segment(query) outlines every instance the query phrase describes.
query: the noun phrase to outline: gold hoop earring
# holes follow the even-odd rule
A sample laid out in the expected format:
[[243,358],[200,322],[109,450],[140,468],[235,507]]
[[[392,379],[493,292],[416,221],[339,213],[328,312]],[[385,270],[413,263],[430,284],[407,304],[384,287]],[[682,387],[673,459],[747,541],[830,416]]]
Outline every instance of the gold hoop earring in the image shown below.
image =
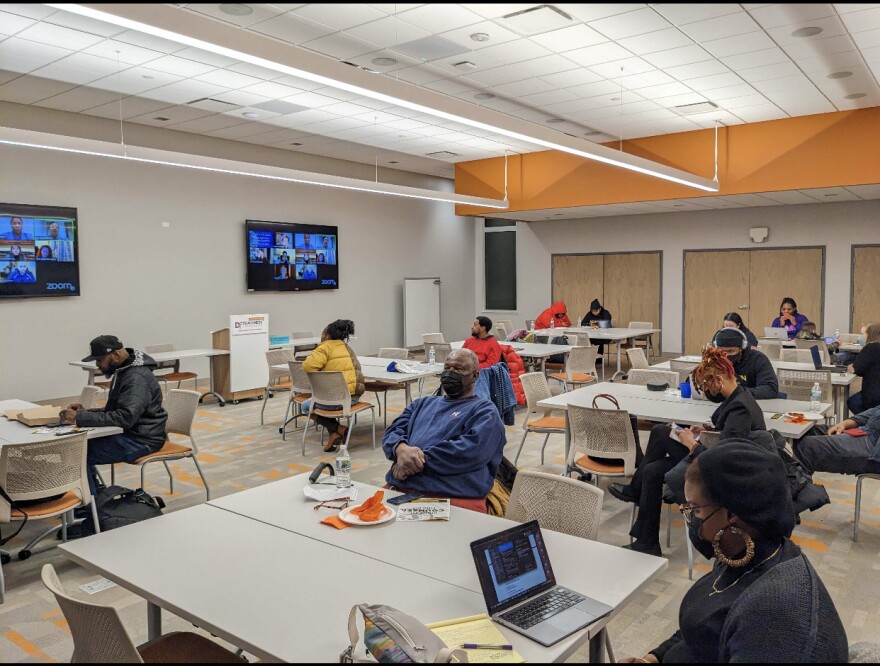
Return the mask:
[[[729,525],[717,532],[713,540],[712,544],[715,557],[720,563],[733,568],[737,568],[745,566],[753,559],[755,552],[755,546],[754,542],[749,535],[739,528],[733,525]],[[737,560],[733,560],[727,557],[720,548],[720,541],[723,535],[728,529],[734,534],[741,536],[745,544],[746,550],[746,554],[741,558]]]

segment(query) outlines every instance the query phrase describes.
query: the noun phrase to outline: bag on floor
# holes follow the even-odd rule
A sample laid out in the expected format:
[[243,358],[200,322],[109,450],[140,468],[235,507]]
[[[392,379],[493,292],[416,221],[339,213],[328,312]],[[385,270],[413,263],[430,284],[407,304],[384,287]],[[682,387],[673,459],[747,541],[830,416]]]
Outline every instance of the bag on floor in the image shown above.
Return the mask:
[[[566,363],[566,354],[554,354],[546,359],[545,363],[564,364]],[[556,336],[549,340],[549,344],[565,345],[569,345],[569,341],[567,336],[564,335],[560,336]]]
[[[162,515],[165,504],[161,497],[153,497],[141,489],[134,490],[118,486],[109,486],[99,491],[95,498],[95,502],[101,531],[106,531],[152,518]],[[82,536],[87,536],[95,533],[95,528],[91,512],[79,527],[82,532]]]
[[367,650],[378,663],[431,663],[468,662],[467,657],[463,650],[450,650],[442,640],[420,621],[390,606],[360,604],[352,607],[348,622],[349,646],[340,656],[340,663],[373,663],[372,660],[355,656],[359,640],[359,634],[357,626],[357,611],[362,613],[365,625],[364,636],[364,643]]

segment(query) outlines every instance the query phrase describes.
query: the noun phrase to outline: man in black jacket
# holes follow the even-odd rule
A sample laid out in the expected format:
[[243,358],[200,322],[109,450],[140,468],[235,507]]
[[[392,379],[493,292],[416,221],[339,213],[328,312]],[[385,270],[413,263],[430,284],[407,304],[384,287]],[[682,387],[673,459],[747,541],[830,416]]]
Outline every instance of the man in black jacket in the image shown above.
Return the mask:
[[112,382],[104,409],[85,409],[79,404],[70,405],[60,413],[60,422],[85,427],[120,427],[123,433],[88,440],[88,460],[91,470],[89,481],[93,493],[97,490],[93,465],[123,462],[131,463],[144,456],[159,451],[166,441],[165,427],[168,416],[162,404],[162,393],[153,372],[157,362],[139,350],[127,349],[115,335],[101,335],[90,342],[91,354],[82,361],[95,361],[97,366]]
[[728,358],[733,364],[738,383],[750,393],[755,400],[774,399],[780,397],[778,391],[778,379],[770,360],[762,353],[749,347],[746,337],[739,329],[731,328],[722,328],[715,334],[713,345],[726,353]]
[[[590,309],[581,322],[581,326],[599,327],[601,321],[607,321],[609,326],[612,319],[612,314],[603,307],[598,299],[594,299],[590,305]],[[593,342],[591,339],[591,343],[598,344],[598,355],[602,356],[604,352],[604,341]]]

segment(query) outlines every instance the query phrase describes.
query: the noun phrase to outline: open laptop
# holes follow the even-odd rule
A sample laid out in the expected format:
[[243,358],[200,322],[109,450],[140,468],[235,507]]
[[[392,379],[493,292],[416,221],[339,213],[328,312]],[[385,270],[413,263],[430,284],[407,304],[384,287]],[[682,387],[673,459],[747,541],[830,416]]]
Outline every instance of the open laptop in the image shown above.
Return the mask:
[[847,368],[842,366],[829,366],[823,365],[820,351],[818,345],[814,345],[810,349],[811,354],[814,366],[816,370],[828,371],[834,373],[844,374],[847,372]]
[[490,617],[494,620],[546,646],[554,644],[612,611],[612,607],[557,585],[540,529],[537,521],[532,521],[470,543],[470,545]]
[[774,327],[764,327],[764,337],[769,338],[774,338],[785,341],[789,340],[788,334],[788,330],[784,328]]

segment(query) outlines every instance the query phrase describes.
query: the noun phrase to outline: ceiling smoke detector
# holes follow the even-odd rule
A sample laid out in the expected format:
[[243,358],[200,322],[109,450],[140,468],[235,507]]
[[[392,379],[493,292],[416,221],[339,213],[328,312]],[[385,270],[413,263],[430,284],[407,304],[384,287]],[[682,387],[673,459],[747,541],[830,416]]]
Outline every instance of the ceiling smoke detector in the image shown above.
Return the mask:
[[719,108],[717,104],[708,101],[706,102],[695,103],[676,106],[672,107],[672,110],[682,115],[689,115],[712,112]]
[[822,32],[823,28],[816,26],[811,26],[809,27],[805,27],[794,30],[791,34],[791,36],[800,38],[803,37],[809,37],[814,36]]
[[859,99],[863,98],[867,96],[867,93],[854,93],[845,96],[845,99],[852,100]]
[[228,3],[226,4],[220,4],[219,7],[220,11],[228,15],[241,17],[242,16],[247,16],[253,13],[253,9],[249,5],[241,4]]
[[489,33],[482,32],[478,32],[470,35],[470,39],[477,42],[484,42],[489,41],[490,37]]
[[833,79],[841,79],[846,78],[853,75],[853,72],[849,71],[839,71],[828,74],[826,78]]
[[378,57],[371,60],[373,64],[378,66],[387,67],[392,66],[398,64],[398,60],[394,58],[388,57]]

